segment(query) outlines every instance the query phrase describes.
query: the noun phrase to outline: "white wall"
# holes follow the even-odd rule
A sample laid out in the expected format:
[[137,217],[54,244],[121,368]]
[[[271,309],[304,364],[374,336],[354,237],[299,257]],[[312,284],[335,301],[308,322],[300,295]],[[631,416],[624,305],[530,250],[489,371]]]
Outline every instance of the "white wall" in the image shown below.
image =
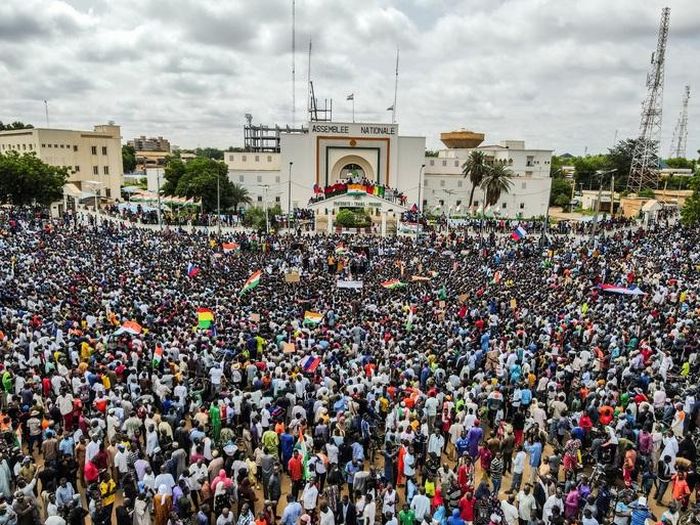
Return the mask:
[[426,142],[425,137],[399,137],[398,144],[399,153],[398,157],[397,176],[395,180],[392,180],[390,185],[407,195],[407,204],[409,207],[413,204],[418,202],[418,188],[421,166],[424,162],[424,155]]

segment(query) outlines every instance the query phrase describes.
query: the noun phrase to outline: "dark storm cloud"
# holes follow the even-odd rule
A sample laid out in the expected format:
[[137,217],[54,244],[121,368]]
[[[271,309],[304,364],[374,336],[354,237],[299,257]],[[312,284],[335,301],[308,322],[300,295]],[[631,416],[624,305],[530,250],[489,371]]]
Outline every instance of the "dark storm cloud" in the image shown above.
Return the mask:
[[[376,122],[389,118],[385,109],[392,103],[396,46],[401,48],[398,115],[402,134],[426,136],[429,147],[437,147],[440,131],[464,127],[486,132],[488,143],[508,138],[524,138],[530,145],[577,153],[607,149],[617,129],[621,138],[636,134],[649,59],[654,48],[661,4],[628,0],[297,0],[296,124],[305,119],[308,42],[313,39],[312,76],[318,98],[334,98],[334,116],[339,120],[350,118],[351,106],[344,97],[354,91],[356,115]],[[0,74],[3,78],[0,120],[19,119],[41,123],[44,97],[52,104],[52,121],[87,128],[110,117],[123,125],[123,135],[164,134],[180,145],[239,145],[244,113],[251,112],[258,123],[291,124],[291,0],[3,0],[0,4]],[[700,1],[668,0],[672,9],[667,62],[662,148],[666,149],[680,106],[683,85],[700,86],[697,59],[700,42]],[[688,150],[700,147],[700,113],[691,97]]]

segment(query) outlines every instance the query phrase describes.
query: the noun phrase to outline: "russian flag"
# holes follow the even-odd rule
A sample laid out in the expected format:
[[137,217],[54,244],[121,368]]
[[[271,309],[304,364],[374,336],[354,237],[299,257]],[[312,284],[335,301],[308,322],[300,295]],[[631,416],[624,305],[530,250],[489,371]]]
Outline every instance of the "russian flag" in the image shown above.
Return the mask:
[[200,268],[193,263],[189,263],[187,267],[187,273],[188,277],[193,278],[197,276],[200,272]]
[[511,236],[513,240],[518,241],[527,236],[526,230],[520,225],[516,227],[516,229],[512,232]]
[[314,373],[317,368],[321,362],[321,358],[317,356],[309,356],[304,358],[299,362],[304,372],[309,373]]

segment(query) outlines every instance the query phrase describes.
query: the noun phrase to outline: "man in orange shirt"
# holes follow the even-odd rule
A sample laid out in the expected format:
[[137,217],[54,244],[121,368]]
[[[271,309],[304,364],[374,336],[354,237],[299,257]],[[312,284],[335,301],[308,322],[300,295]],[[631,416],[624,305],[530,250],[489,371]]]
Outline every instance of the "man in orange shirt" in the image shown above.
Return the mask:
[[299,492],[303,486],[303,465],[299,450],[294,450],[293,454],[288,463],[288,472],[292,483],[291,492],[295,500],[297,499]]

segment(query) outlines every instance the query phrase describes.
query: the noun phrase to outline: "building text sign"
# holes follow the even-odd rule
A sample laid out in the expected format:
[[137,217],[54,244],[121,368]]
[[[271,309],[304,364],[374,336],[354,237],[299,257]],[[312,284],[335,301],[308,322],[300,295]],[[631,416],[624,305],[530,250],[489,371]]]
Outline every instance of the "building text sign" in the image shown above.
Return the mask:
[[341,135],[359,135],[376,136],[397,135],[398,131],[398,125],[369,124],[317,123],[310,123],[310,129],[311,133]]

